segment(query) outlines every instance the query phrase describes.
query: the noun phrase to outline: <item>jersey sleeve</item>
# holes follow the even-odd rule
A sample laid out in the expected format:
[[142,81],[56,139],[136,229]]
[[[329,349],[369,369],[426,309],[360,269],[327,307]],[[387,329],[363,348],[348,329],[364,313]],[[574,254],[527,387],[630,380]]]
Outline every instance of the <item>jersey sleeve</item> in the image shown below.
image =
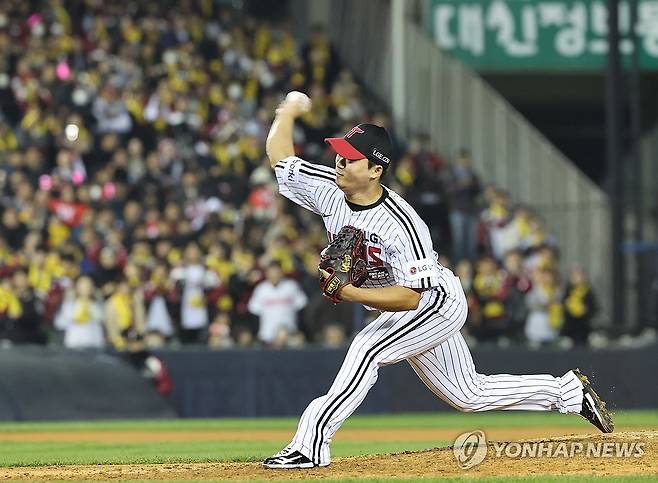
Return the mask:
[[263,292],[263,286],[260,284],[255,287],[255,288],[248,302],[247,306],[247,310],[251,313],[258,316],[262,314],[263,308],[262,298]]
[[423,228],[427,231],[426,237],[430,239],[429,231],[426,226],[401,229],[396,245],[396,249],[392,254],[390,263],[396,284],[410,288],[419,289],[434,287],[440,285],[440,268],[434,251],[431,245],[422,237]]
[[319,201],[327,198],[327,194],[338,189],[335,183],[335,169],[326,166],[309,163],[293,155],[278,162],[275,166],[275,172],[281,194],[295,203],[317,214],[323,214]]

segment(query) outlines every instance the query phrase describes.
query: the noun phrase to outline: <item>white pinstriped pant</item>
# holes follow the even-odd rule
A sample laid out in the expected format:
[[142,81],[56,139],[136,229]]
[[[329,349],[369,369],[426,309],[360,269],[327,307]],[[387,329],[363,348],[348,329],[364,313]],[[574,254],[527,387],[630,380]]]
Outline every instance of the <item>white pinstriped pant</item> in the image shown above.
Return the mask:
[[559,411],[563,413],[578,413],[582,403],[582,384],[571,371],[559,378],[548,375],[483,375],[477,373],[469,350],[460,332],[467,315],[467,302],[459,280],[449,270],[443,269],[441,287],[423,292],[418,309],[406,312],[385,312],[355,336],[341,368],[327,394],[312,401],[302,415],[295,436],[286,450],[298,450],[318,464],[325,464],[330,462],[329,442],[344,420],[356,410],[378,378],[378,368],[406,359],[420,378],[434,394],[460,411],[515,410]]

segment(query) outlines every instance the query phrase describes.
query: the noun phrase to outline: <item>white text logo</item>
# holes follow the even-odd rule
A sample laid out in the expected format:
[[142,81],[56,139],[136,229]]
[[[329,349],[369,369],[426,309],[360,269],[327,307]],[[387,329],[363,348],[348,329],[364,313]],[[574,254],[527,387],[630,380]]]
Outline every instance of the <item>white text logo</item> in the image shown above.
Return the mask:
[[390,163],[390,159],[389,158],[385,156],[380,152],[375,149],[373,149],[373,155],[379,159],[386,163]]
[[[492,444],[494,451],[490,457],[499,458],[571,458],[580,456],[590,458],[640,458],[644,456],[646,443],[639,441],[600,441],[596,442],[588,441],[537,441],[515,442],[494,442]],[[469,469],[481,463],[486,458],[488,447],[485,433],[479,429],[470,432],[462,433],[456,438],[453,448],[453,452],[458,465],[463,469]]]

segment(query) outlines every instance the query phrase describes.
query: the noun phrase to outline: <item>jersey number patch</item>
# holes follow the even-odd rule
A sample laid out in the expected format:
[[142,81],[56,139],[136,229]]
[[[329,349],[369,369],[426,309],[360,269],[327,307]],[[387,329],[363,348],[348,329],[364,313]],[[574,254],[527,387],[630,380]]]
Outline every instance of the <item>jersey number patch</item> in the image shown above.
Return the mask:
[[367,255],[366,259],[368,263],[368,265],[373,266],[383,266],[383,261],[378,257],[381,253],[382,249],[377,247],[371,246],[365,246],[366,251]]

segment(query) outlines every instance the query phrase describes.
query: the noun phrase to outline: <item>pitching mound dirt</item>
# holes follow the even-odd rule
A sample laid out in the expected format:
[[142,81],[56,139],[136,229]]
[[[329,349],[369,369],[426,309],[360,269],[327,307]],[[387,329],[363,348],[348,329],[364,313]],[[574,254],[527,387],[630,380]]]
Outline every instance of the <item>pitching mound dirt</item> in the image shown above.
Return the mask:
[[526,440],[531,442],[560,443],[612,443],[616,445],[626,443],[642,443],[642,455],[621,457],[612,455],[596,457],[579,454],[569,457],[560,456],[539,458],[496,456],[495,446],[490,442],[487,456],[481,464],[467,470],[460,469],[455,460],[452,449],[444,448],[419,452],[340,458],[335,458],[331,466],[327,468],[308,470],[266,470],[258,463],[211,463],[189,464],[67,466],[32,468],[28,467],[0,469],[0,479],[59,480],[78,480],[213,479],[307,480],[323,478],[376,477],[510,476],[553,475],[571,475],[580,474],[610,476],[658,474],[658,431],[642,431],[588,436],[576,435],[546,439]]

